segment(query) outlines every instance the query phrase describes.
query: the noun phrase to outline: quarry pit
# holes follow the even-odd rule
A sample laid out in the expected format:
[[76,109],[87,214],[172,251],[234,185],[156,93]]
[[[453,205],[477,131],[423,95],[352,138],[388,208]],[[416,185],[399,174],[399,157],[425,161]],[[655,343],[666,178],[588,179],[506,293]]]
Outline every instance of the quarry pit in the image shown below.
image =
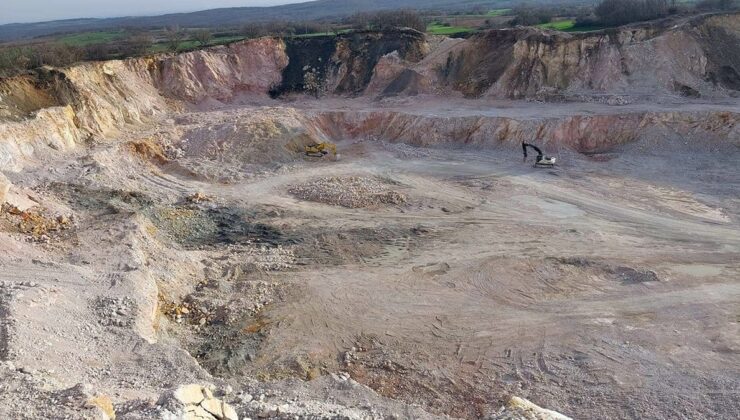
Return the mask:
[[[263,38],[183,54],[84,64],[64,69],[46,68],[0,82],[0,379],[0,414],[4,418],[174,418],[167,393],[185,384],[205,384],[242,418],[563,418],[714,418],[740,418],[740,330],[740,169],[740,14],[715,14],[575,36],[533,29],[492,30],[464,40],[427,37],[413,31],[369,32],[291,41]],[[536,168],[521,159],[521,142],[534,142],[559,161],[555,168]],[[304,146],[321,142],[336,143],[340,156],[305,157]],[[515,403],[523,398],[545,409]]]

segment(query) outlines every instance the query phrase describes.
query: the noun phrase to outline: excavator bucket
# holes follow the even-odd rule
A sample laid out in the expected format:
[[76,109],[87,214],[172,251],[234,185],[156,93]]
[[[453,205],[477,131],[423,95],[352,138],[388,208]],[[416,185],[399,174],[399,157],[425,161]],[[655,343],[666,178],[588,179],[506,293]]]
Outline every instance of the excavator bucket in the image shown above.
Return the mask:
[[552,157],[543,157],[543,158],[535,163],[536,168],[537,167],[553,167],[555,166],[556,158]]

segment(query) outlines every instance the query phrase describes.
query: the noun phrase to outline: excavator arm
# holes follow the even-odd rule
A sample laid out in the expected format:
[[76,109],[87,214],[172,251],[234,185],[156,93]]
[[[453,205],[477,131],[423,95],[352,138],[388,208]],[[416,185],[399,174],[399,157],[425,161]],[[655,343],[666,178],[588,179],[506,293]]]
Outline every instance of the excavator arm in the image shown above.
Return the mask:
[[553,167],[555,164],[556,158],[547,156],[544,156],[540,148],[532,144],[522,142],[522,146],[524,161],[526,161],[527,155],[527,148],[529,147],[533,149],[537,154],[535,161],[535,166],[540,167]]
[[536,162],[542,161],[543,155],[542,151],[538,147],[528,143],[523,142],[522,145],[524,159],[526,160],[527,156],[528,156],[527,151],[527,147],[531,147],[533,149],[537,152]]

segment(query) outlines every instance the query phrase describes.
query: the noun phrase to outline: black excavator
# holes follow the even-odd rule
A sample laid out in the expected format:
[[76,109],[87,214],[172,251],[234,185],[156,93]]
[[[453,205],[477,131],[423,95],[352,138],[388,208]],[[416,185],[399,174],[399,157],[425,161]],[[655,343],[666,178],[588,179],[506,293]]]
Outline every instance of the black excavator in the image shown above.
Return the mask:
[[534,166],[537,167],[546,167],[550,168],[555,166],[556,158],[554,157],[544,156],[541,150],[536,146],[532,144],[523,142],[522,147],[524,158],[525,163],[527,156],[527,147],[530,147],[536,151],[537,153]]

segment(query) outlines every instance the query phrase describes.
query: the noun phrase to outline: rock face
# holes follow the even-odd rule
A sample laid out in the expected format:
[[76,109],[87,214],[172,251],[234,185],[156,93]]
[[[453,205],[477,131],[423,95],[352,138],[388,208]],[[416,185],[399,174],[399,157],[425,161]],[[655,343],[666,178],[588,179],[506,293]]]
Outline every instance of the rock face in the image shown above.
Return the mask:
[[207,100],[228,101],[241,94],[266,95],[269,87],[279,82],[282,69],[287,63],[283,42],[269,37],[175,56],[163,55],[158,57],[85,63],[65,69],[41,68],[31,74],[0,81],[0,165],[6,169],[19,169],[25,157],[51,150],[73,149],[91,136],[109,136],[126,125],[143,123],[171,112],[180,106],[174,99],[194,104]]
[[[568,34],[521,28],[483,32],[467,40],[426,41],[423,34],[410,30],[348,33],[335,36],[283,41],[267,37],[181,54],[82,64],[65,69],[43,68],[16,78],[0,80],[0,166],[7,170],[19,170],[27,159],[35,155],[73,149],[92,137],[110,137],[123,127],[160,118],[183,106],[231,102],[244,95],[273,96],[291,92],[381,97],[426,94],[481,96],[489,98],[534,98],[549,100],[604,101],[618,104],[643,100],[656,95],[680,98],[740,96],[740,13],[707,15],[676,21],[655,22],[592,33]],[[377,123],[389,127],[379,134],[412,143],[438,142],[453,138],[463,142],[484,143],[491,139],[519,141],[535,133],[584,151],[598,151],[606,144],[628,143],[648,123],[690,122],[692,130],[716,124],[721,120],[736,121],[734,114],[686,115],[651,114],[646,112],[617,117],[584,115],[545,121],[518,121],[507,119],[477,121],[429,119],[411,116],[392,117],[386,113],[320,117],[327,123],[334,119],[343,126],[332,131],[378,133]],[[717,126],[718,133],[733,132],[735,125]]]
[[328,137],[334,139],[359,138],[377,138],[393,142],[402,142],[419,146],[446,144],[468,144],[486,147],[493,147],[502,144],[542,139],[542,144],[562,146],[583,153],[593,153],[607,151],[617,146],[629,143],[648,133],[670,136],[676,134],[684,136],[719,140],[728,139],[740,145],[740,114],[732,112],[707,111],[703,112],[662,112],[636,111],[613,115],[574,115],[559,117],[545,117],[453,116],[422,115],[410,112],[400,112],[395,110],[359,111],[330,111],[318,113],[313,120],[314,126]]
[[261,38],[254,40],[167,57],[155,64],[158,75],[154,82],[165,96],[179,99],[192,103],[197,103],[210,99],[226,102],[241,94],[265,95],[271,87],[280,83],[282,70],[289,64],[283,41],[270,38]]
[[659,94],[691,96],[728,96],[740,90],[740,14],[736,14],[702,16],[677,22],[672,20],[624,27],[590,33],[571,34],[526,28],[519,28],[487,31],[474,36],[450,52],[444,64],[439,66],[439,82],[468,96],[484,96],[514,98],[537,97],[546,99],[551,97],[606,93],[641,96]]
[[288,65],[284,70],[281,84],[272,91],[273,96],[292,92],[327,93],[354,95],[362,94],[370,82],[377,65],[383,56],[392,53],[410,62],[416,62],[422,59],[427,49],[424,35],[414,30],[398,30],[385,32],[356,32],[331,36],[289,40],[287,44]]
[[41,151],[63,150],[75,147],[86,137],[86,133],[76,125],[76,116],[74,110],[71,106],[60,106],[40,110],[35,114],[34,118],[16,122],[0,123],[0,166],[5,170],[15,170],[19,168],[24,158],[28,158]]

